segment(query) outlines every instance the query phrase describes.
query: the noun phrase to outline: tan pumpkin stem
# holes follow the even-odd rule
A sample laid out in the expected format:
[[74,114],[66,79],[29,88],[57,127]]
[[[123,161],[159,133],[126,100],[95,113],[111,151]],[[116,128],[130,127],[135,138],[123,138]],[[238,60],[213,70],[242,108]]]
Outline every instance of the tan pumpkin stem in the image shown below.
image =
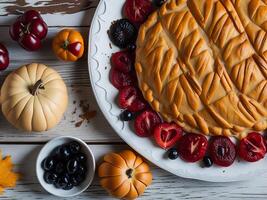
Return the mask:
[[126,170],[126,175],[129,177],[127,178],[132,178],[133,174],[133,172],[134,170],[130,168]]
[[43,85],[43,84],[42,80],[38,80],[30,89],[31,94],[33,95],[37,95],[39,89],[45,89]]

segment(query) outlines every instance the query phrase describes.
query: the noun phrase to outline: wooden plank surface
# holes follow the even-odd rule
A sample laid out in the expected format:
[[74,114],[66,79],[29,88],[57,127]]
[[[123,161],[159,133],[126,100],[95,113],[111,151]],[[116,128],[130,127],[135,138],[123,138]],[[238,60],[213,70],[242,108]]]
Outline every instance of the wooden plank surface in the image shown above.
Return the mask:
[[[153,183],[147,190],[141,199],[149,200],[172,199],[198,199],[213,200],[217,198],[220,199],[266,199],[267,197],[267,174],[249,181],[230,183],[212,183],[200,181],[185,179],[177,177],[154,166],[152,167],[153,179]],[[0,199],[18,199],[22,200],[37,199],[42,199],[51,200],[56,198],[44,191],[39,184],[35,174],[35,161],[42,145],[0,145],[0,149],[3,149],[3,154],[11,154],[16,165],[16,169],[19,169],[23,175],[23,179],[18,184],[16,188],[11,190],[7,190],[4,196],[0,197]],[[83,199],[110,199],[106,192],[100,187],[98,179],[96,175],[92,185],[85,192],[74,198],[78,200]],[[107,153],[113,151],[118,151],[129,147],[122,145],[88,145],[91,147],[98,164],[101,160],[102,156]]]
[[9,26],[17,16],[27,10],[32,9],[37,10],[42,13],[42,16],[46,22],[50,26],[89,26],[94,13],[95,9],[98,4],[99,0],[44,0],[40,1],[36,0],[0,0],[0,25]]
[[[29,52],[19,47],[17,43],[11,40],[8,34],[8,27],[1,27],[0,30],[1,39],[10,51],[10,66],[5,71],[1,73],[0,82],[2,84],[6,76],[12,71],[22,65],[34,62],[43,63],[53,68],[58,71],[64,80],[68,88],[69,98],[69,102],[68,109],[60,123],[54,128],[46,132],[40,133],[27,133],[17,130],[7,123],[1,112],[0,117],[0,142],[41,142],[46,141],[56,136],[65,135],[72,135],[80,138],[88,142],[119,142],[121,140],[109,125],[103,116],[96,103],[90,83],[88,71],[87,56],[85,55],[80,61],[72,63],[73,62],[64,62],[57,59],[51,49],[52,39],[56,33],[62,29],[62,27],[50,27],[48,35],[41,50],[37,52]],[[76,127],[81,120],[79,116],[80,115],[87,111],[97,111],[97,115],[89,123],[85,122],[78,127]],[[87,27],[76,27],[83,35],[87,44],[87,40],[89,28]],[[86,108],[88,104],[90,108]]]

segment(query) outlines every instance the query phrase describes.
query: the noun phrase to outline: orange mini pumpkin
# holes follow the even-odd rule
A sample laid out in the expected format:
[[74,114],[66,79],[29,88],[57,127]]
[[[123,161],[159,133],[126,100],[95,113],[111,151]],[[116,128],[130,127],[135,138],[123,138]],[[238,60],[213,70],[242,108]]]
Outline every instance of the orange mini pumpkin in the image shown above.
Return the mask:
[[59,58],[65,61],[75,61],[82,57],[82,56],[84,52],[84,43],[82,35],[77,31],[73,29],[63,29],[57,34],[53,40],[52,47],[54,52],[57,56]]
[[139,196],[144,193],[146,187],[150,185],[152,181],[152,174],[150,171],[149,165],[145,162],[144,162],[142,158],[129,150],[127,150],[117,153],[111,153],[104,156],[104,160],[101,164],[98,169],[98,174],[100,178],[100,183],[102,187],[106,189],[109,193],[115,197],[124,199],[128,200],[135,199]]

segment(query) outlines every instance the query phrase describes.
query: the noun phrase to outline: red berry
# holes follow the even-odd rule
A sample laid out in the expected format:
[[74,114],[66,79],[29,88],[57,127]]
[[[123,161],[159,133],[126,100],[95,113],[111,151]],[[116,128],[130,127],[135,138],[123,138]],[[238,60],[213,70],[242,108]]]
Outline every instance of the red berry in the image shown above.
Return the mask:
[[236,150],[235,145],[228,137],[222,136],[216,136],[212,138],[212,139],[209,150],[210,151],[210,155],[214,163],[220,166],[228,167],[229,166],[233,163],[236,157]]
[[115,88],[120,89],[126,86],[134,85],[134,84],[136,81],[133,75],[129,73],[124,73],[119,71],[114,68],[112,68],[110,72],[110,80],[114,87],[117,87]]
[[173,123],[161,123],[163,124],[158,124],[154,129],[154,136],[155,140],[160,147],[164,149],[166,149],[174,146],[175,144],[182,136],[183,131],[182,130],[177,124]]
[[181,138],[178,144],[178,150],[180,157],[184,160],[188,162],[195,162],[203,158],[205,155],[207,149],[208,143],[206,137],[200,134],[191,133],[187,133]]
[[153,111],[147,110],[145,111],[143,111],[140,115],[136,117],[134,125],[135,129],[137,135],[141,137],[148,137],[152,135],[153,133],[154,128],[157,124],[161,123],[161,120],[157,113]]
[[122,51],[112,54],[111,61],[112,66],[116,69],[122,72],[127,73],[131,71],[134,63],[134,61],[133,57],[131,53],[126,51]]
[[137,25],[144,23],[148,16],[152,13],[154,9],[153,8],[152,2],[148,0],[126,0],[126,2],[124,6],[124,10],[123,11],[125,16],[133,23]]
[[119,95],[119,104],[120,108],[125,109],[126,109],[132,112],[136,112],[142,110],[147,106],[146,102],[143,97],[140,91],[136,88],[132,86],[127,86],[120,90]]
[[240,157],[249,162],[254,162],[264,158],[266,151],[266,147],[264,141],[264,139],[262,135],[256,132],[252,132],[248,134],[247,137],[243,138],[240,142],[238,150],[238,153]]
[[4,70],[8,67],[9,63],[9,55],[8,51],[4,45],[0,43],[0,70]]

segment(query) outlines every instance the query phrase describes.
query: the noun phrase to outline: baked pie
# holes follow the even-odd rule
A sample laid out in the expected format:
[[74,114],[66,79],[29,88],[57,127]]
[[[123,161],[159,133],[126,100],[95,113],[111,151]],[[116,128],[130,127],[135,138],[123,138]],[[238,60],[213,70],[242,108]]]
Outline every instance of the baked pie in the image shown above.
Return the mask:
[[168,122],[175,122],[189,132],[193,132],[214,135],[234,136],[242,138],[252,131],[264,131],[267,127],[267,18],[267,0],[171,0],[150,16],[140,29],[137,40],[136,60],[135,64],[139,85],[144,97],[157,112]]

